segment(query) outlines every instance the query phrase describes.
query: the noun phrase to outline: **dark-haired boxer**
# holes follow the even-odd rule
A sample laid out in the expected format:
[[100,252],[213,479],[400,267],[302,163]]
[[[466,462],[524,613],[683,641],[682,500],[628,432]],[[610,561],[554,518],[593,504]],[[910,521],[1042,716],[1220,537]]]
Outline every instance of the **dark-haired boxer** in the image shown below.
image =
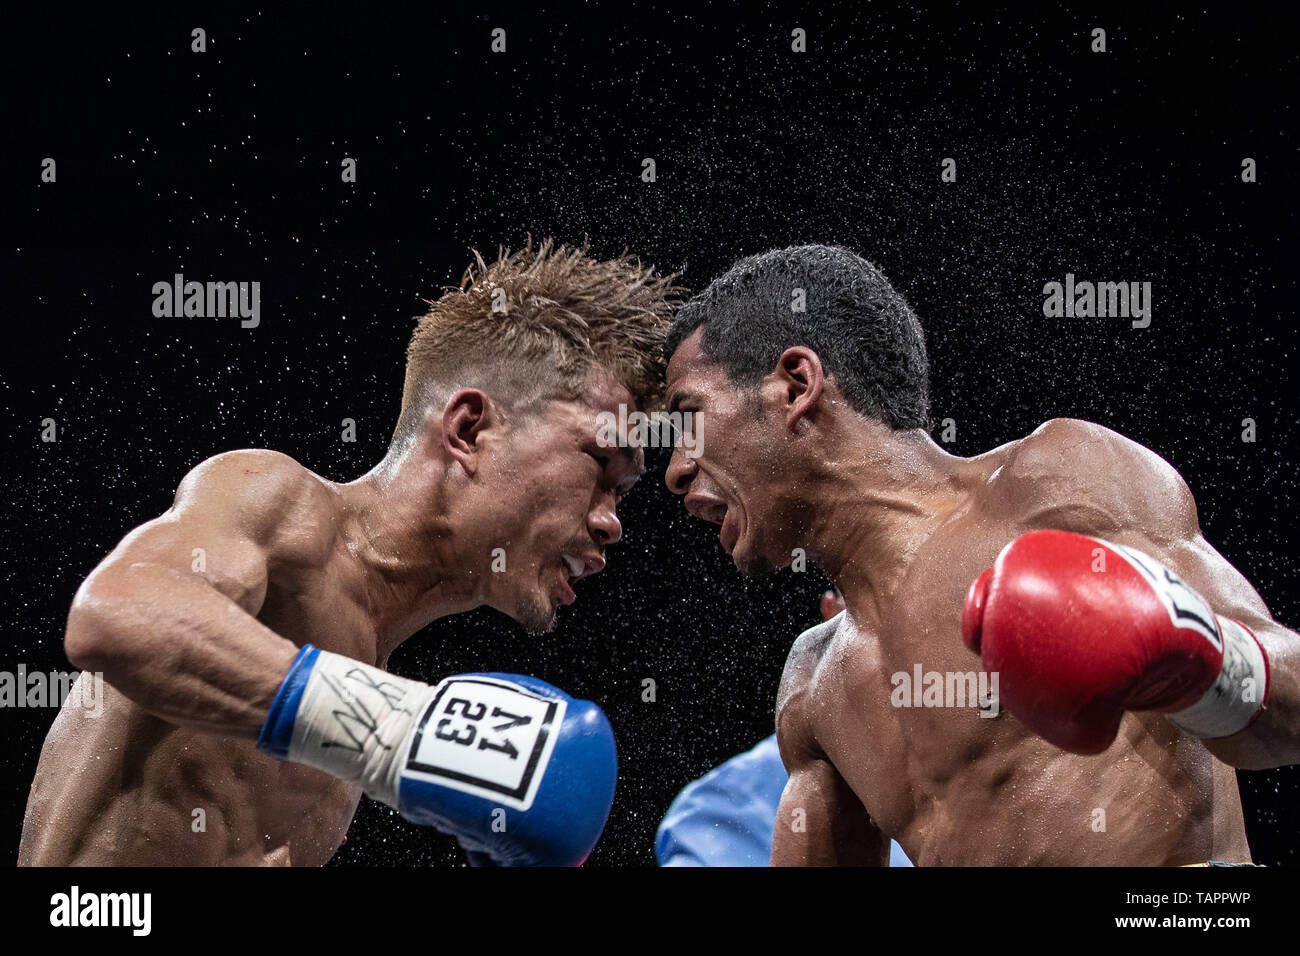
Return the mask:
[[[1271,767],[1300,760],[1297,635],[1274,622],[1254,589],[1201,536],[1193,497],[1178,473],[1155,454],[1103,426],[1055,418],[1023,438],[970,459],[950,456],[928,437],[928,364],[921,327],[907,304],[875,267],[843,248],[805,245],[744,259],[679,311],[667,343],[669,409],[707,418],[707,441],[672,458],[665,480],[693,515],[720,525],[720,542],[743,572],[780,568],[803,554],[827,571],[847,601],[846,613],[800,636],[789,655],[776,708],[780,752],[791,775],[778,811],[773,864],[884,863],[891,836],[917,864],[1179,864],[1250,861],[1233,767]],[[984,670],[962,643],[982,651]]]
[[583,861],[603,829],[614,791],[616,760],[611,730],[599,708],[530,678],[496,674],[459,675],[431,685],[389,675],[384,668],[394,648],[436,618],[488,605],[538,634],[551,628],[558,606],[574,601],[573,583],[604,568],[604,551],[621,539],[616,503],[643,470],[640,450],[597,442],[597,416],[653,401],[662,384],[662,342],[671,309],[669,282],[628,257],[605,262],[548,241],[486,265],[482,259],[420,319],[409,345],[401,413],[387,456],[373,471],[350,483],[328,482],[275,451],[237,451],[204,461],[182,481],[170,511],[131,532],[81,585],[69,614],[64,649],[74,665],[102,673],[112,688],[99,719],[68,701],[47,737],[30,795],[19,855],[20,864],[323,864],[339,847],[363,791],[415,821],[455,833],[475,863],[572,865]]

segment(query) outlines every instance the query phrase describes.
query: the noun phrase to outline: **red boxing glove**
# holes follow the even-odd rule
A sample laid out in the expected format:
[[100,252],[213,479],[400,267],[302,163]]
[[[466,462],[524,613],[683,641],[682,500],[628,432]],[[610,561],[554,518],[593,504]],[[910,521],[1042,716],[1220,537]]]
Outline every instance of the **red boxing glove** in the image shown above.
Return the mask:
[[978,577],[966,594],[961,633],[968,648],[981,654],[984,670],[997,674],[1000,702],[1033,731],[1059,747],[1080,754],[1099,754],[1114,742],[1125,710],[1153,710],[1168,713],[1172,722],[1197,737],[1225,737],[1243,730],[1261,711],[1268,694],[1268,662],[1260,643],[1244,624],[1216,616],[1203,598],[1163,565],[1135,549],[1078,534],[1043,529],[1022,535],[1002,550],[993,567]]

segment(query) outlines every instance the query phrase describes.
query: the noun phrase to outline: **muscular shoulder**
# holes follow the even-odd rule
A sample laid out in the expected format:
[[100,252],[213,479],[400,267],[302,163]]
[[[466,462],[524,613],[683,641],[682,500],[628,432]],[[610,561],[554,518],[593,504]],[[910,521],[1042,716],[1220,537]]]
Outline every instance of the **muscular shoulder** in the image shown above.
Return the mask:
[[320,479],[289,456],[265,449],[246,449],[216,455],[199,464],[186,475],[178,487],[172,511],[176,514],[194,513],[208,516],[262,546],[284,546],[295,540],[316,540],[321,530],[332,524],[329,520],[336,506],[333,495]]
[[778,694],[778,709],[798,690],[811,681],[817,666],[825,656],[827,649],[845,618],[845,612],[841,612],[835,616],[805,631],[795,640],[787,657]]
[[994,500],[1015,510],[1018,522],[1033,527],[1050,527],[1100,535],[1136,528],[1159,538],[1195,535],[1198,525],[1195,503],[1188,486],[1173,466],[1149,449],[1106,427],[1076,419],[1060,418],[1047,421],[1028,436],[1009,447],[1005,462],[989,482]]
[[808,708],[817,669],[824,659],[845,617],[845,611],[802,633],[791,647],[784,669],[777,698],[776,719],[782,755],[789,767],[790,752],[797,739],[811,736]]

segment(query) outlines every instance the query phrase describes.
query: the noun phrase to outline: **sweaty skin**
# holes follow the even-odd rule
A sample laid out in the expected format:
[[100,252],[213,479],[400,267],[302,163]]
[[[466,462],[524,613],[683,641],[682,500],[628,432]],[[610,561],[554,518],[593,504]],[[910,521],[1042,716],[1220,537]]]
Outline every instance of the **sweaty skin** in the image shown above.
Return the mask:
[[[383,668],[394,647],[436,618],[486,604],[543,631],[558,605],[573,601],[563,554],[581,558],[585,577],[604,567],[603,550],[622,536],[614,505],[644,467],[640,452],[597,445],[594,415],[633,400],[608,377],[593,385],[585,402],[553,402],[542,418],[511,435],[486,395],[466,390],[449,400],[436,438],[351,484],[327,482],[280,453],[254,450],[222,454],[197,467],[182,483],[171,511],[130,533],[81,586],[69,617],[64,649],[75,665],[105,675],[104,713],[92,718],[72,692],[48,734],[31,790],[19,853],[19,865],[321,865],[340,847],[361,795],[361,789],[311,768],[276,760],[256,750],[255,741],[280,683],[303,642]],[[512,574],[491,574],[492,548],[505,548]],[[504,509],[506,490],[519,498]]]
[[[698,329],[676,351],[668,367],[668,407],[707,417],[709,441],[693,461],[675,451],[665,479],[692,514],[721,526],[719,539],[742,571],[779,569],[798,547],[828,573],[845,598],[846,612],[800,636],[790,652],[777,701],[777,737],[790,778],[775,821],[773,865],[887,864],[891,836],[917,865],[1148,865],[1250,861],[1233,767],[1277,766],[1297,758],[1297,638],[1275,623],[1252,586],[1202,538],[1192,494],[1176,471],[1154,453],[1106,428],[1077,420],[1053,419],[1025,438],[971,459],[949,455],[919,429],[899,433],[852,410],[809,348],[792,347],[751,394],[742,393],[702,351]],[[961,640],[961,613],[968,586],[1016,536],[1044,527],[1073,531],[1137,548],[1173,569],[1220,614],[1251,626],[1264,645],[1272,665],[1269,707],[1251,728],[1226,739],[1203,741],[1184,734],[1157,713],[1127,713],[1115,743],[1100,756],[1076,756],[1044,741],[1007,713],[982,718],[977,707],[897,707],[891,701],[896,673],[979,674],[981,660]]]
[[[151,713],[106,682],[103,716],[91,717],[84,708],[66,703],[48,734],[31,792],[19,858],[19,865],[199,865],[324,864],[341,845],[362,790],[315,769],[272,760],[255,749],[256,733],[300,644],[308,642],[380,667],[376,624],[365,612],[362,574],[340,532],[343,508],[329,485],[286,458],[269,452],[243,451],[217,457],[196,470],[178,492],[176,512],[132,533],[100,574],[95,600],[109,613],[131,614],[142,627],[175,614],[188,637],[167,641],[168,629],[145,631],[159,636],[140,648],[138,667],[169,675],[177,698],[194,691],[215,699],[193,704],[194,726],[179,726]],[[184,643],[205,641],[225,620],[238,625],[224,636],[231,646],[220,660],[188,656]],[[205,548],[210,572],[197,576],[178,563],[194,547]],[[261,512],[265,528],[242,530],[231,519],[241,511]],[[217,735],[201,725],[226,727]]]
[[[1172,865],[1210,860],[1250,862],[1234,770],[1156,713],[1126,713],[1116,742],[1098,757],[1077,756],[1043,741],[1007,712],[984,718],[976,707],[896,707],[890,702],[895,672],[963,673],[980,671],[980,661],[960,643],[960,617],[966,590],[1008,542],[1028,531],[1051,526],[1138,547],[1180,570],[1169,558],[1181,546],[1208,549],[1208,544],[1170,540],[1168,550],[1128,528],[1123,488],[1171,488],[1167,464],[1111,431],[1081,422],[1055,419],[1028,437],[969,461],[965,475],[970,495],[921,543],[891,589],[870,604],[851,600],[861,583],[851,569],[837,581],[849,600],[847,612],[802,635],[791,650],[778,696],[777,721],[780,748],[792,774],[778,813],[772,862],[779,864],[855,862],[887,865],[888,841],[870,831],[877,829],[896,839],[916,865]],[[1251,593],[1239,607],[1216,607],[1233,618],[1260,607]],[[803,835],[789,826],[798,806],[809,818]],[[1211,582],[1183,570],[1191,587],[1203,588]],[[1069,480],[1054,475],[1052,463],[1072,468]],[[840,813],[847,821],[827,826]]]

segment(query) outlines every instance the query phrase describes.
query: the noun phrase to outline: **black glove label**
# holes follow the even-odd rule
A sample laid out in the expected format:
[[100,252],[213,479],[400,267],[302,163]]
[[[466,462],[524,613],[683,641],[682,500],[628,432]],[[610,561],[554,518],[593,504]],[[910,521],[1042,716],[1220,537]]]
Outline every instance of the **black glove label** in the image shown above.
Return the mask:
[[496,801],[520,810],[529,809],[554,747],[556,732],[564,716],[566,702],[538,695],[516,685],[492,678],[450,678],[438,686],[435,695],[420,720],[406,764],[406,775],[422,777],[436,784]]
[[1109,542],[1104,542],[1129,562],[1147,581],[1153,592],[1163,605],[1174,627],[1190,629],[1204,636],[1219,652],[1223,653],[1223,642],[1219,632],[1215,616],[1203,598],[1167,567],[1139,551]]

